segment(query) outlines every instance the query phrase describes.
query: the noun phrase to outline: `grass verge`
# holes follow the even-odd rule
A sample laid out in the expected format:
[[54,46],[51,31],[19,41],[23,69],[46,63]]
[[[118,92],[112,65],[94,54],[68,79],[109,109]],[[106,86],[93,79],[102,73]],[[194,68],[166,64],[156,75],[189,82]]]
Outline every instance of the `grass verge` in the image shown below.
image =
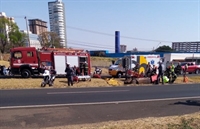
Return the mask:
[[[40,85],[42,81],[42,78],[32,79],[17,79],[11,78],[13,79],[0,79],[0,89],[25,89],[40,88]],[[123,86],[124,84],[124,79],[117,79],[111,80],[114,82],[108,83],[109,81],[102,79],[96,78],[92,78],[92,80],[90,81],[81,81],[77,83],[74,84],[73,88],[90,87],[104,87],[119,86]],[[66,88],[67,84],[67,79],[65,78],[56,78],[55,82],[53,87],[56,88]],[[200,83],[200,76],[189,77],[190,82],[188,82],[189,84],[196,83]],[[182,77],[178,77],[176,82],[174,83],[177,84],[185,84],[181,81],[183,80]],[[150,86],[153,84],[142,84],[138,85],[134,84],[130,84],[125,86],[144,86],[148,85]],[[116,84],[117,82],[117,85],[113,85]],[[48,87],[47,85],[46,87]]]
[[87,124],[77,125],[72,125],[66,126],[54,127],[44,128],[47,129],[200,129],[200,112],[197,112],[197,113],[179,116],[158,117],[154,117],[146,118],[131,120],[113,121],[104,122],[100,123]]

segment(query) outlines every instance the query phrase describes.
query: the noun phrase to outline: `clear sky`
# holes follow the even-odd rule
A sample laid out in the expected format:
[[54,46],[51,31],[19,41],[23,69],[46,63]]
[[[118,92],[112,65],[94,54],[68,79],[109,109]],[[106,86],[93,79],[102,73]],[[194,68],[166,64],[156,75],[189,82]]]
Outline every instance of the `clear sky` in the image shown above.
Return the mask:
[[[128,50],[132,50],[135,46],[138,50],[151,50],[160,45],[171,45],[171,42],[196,41],[200,41],[200,0],[62,0],[65,4],[67,32],[67,38],[68,46],[79,48],[83,48],[92,50],[97,49],[105,49],[110,51],[114,51],[115,37],[115,31],[120,31],[121,36],[120,41],[121,44],[127,45]],[[49,27],[48,2],[55,0],[0,0],[0,11],[5,12],[7,16],[13,16],[21,30],[26,30],[26,25],[23,17],[26,16],[30,19],[37,18],[47,21]],[[155,40],[157,41],[150,41]]]

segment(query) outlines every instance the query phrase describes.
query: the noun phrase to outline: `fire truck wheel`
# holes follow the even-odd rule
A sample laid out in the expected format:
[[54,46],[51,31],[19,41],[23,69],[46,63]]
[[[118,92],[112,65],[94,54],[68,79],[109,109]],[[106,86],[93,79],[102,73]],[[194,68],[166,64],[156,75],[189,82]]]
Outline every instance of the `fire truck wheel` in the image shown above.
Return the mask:
[[21,76],[24,78],[30,78],[31,74],[31,72],[27,69],[23,69],[21,73]]

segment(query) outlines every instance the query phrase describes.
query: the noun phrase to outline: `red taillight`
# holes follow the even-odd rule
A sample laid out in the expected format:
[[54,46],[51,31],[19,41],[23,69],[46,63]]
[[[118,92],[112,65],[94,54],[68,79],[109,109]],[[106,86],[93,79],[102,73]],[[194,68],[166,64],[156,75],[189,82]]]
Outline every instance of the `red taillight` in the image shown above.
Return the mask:
[[131,58],[136,58],[133,56],[131,56]]

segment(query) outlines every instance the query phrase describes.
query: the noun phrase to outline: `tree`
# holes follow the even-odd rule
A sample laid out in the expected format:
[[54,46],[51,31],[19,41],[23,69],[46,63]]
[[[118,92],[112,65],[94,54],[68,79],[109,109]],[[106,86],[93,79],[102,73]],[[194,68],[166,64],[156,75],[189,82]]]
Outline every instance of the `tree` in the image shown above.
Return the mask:
[[0,18],[0,51],[2,54],[9,50],[11,47],[24,46],[25,41],[25,37],[27,37],[19,31],[19,28],[16,23],[13,22],[5,18]]
[[174,50],[169,46],[164,45],[159,47],[154,51],[159,52],[173,52]]
[[27,41],[27,35],[26,34],[21,32],[18,30],[14,31],[9,33],[10,42],[10,46],[12,47],[25,46],[25,42]]
[[60,37],[54,32],[45,32],[41,33],[38,37],[38,41],[39,40],[42,47],[50,47],[53,46],[51,47],[55,46],[57,48],[62,48],[63,47],[60,43]]

